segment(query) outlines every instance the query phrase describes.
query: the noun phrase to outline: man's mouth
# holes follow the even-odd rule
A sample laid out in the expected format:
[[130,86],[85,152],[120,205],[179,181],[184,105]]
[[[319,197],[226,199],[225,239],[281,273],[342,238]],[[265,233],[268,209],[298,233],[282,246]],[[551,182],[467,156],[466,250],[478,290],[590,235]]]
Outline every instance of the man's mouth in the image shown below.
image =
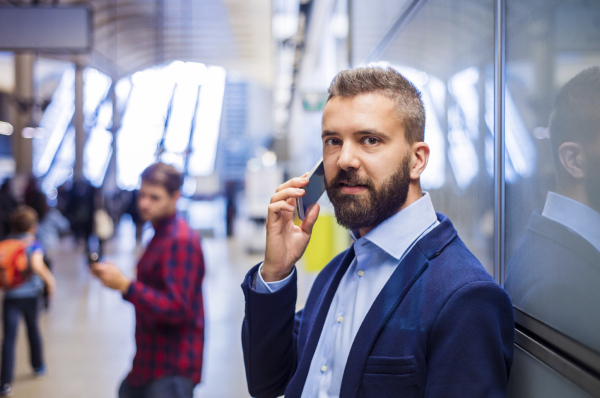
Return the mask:
[[368,189],[368,187],[364,185],[359,184],[345,181],[340,181],[339,185],[341,192],[349,194],[353,194],[362,192]]

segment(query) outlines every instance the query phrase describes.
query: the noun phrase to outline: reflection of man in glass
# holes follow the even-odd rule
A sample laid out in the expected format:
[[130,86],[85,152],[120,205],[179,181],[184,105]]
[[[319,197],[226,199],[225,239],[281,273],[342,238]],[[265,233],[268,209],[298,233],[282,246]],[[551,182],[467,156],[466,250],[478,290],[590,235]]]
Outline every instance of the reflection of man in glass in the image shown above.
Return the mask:
[[594,67],[585,70],[569,81],[559,92],[550,121],[550,137],[557,179],[557,192],[549,192],[542,212],[537,211],[532,214],[527,230],[508,267],[507,289],[515,306],[520,309],[595,350],[600,351],[600,258],[600,68]]

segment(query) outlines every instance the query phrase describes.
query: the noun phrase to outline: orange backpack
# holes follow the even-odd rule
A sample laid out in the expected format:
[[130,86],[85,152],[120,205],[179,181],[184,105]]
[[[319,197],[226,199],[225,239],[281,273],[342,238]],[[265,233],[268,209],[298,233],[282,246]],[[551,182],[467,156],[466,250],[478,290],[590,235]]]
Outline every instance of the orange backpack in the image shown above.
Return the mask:
[[23,240],[15,239],[8,239],[6,240],[0,241],[0,288],[13,288],[23,283],[31,274],[29,264],[27,253],[27,245]]

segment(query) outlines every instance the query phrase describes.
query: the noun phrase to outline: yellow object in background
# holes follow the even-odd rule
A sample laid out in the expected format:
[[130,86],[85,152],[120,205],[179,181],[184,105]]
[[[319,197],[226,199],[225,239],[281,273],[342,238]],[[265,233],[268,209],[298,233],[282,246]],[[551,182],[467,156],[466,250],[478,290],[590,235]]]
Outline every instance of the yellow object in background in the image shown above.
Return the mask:
[[[303,256],[300,260],[305,271],[315,273],[323,269],[328,262],[341,252],[350,246],[351,241],[349,231],[338,225],[334,215],[322,210],[313,228],[310,241]],[[299,219],[296,223],[299,224]]]

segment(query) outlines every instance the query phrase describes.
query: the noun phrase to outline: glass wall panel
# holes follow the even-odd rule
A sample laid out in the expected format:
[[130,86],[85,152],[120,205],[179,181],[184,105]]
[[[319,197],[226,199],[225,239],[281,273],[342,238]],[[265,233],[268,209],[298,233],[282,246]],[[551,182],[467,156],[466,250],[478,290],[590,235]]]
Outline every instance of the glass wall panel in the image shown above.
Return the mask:
[[350,1],[351,10],[350,16],[352,31],[352,60],[353,65],[357,65],[365,61],[387,33],[393,28],[394,23],[407,9],[414,1],[412,0],[372,0],[368,1]]
[[[451,219],[461,238],[491,274],[493,267],[494,208],[493,171],[493,138],[490,128],[493,122],[494,0],[488,0],[467,2],[447,0],[432,0],[426,2],[414,17],[401,30],[380,58],[400,71],[421,90],[427,114],[425,138],[431,149],[429,164],[421,179],[423,189],[430,192],[436,211],[444,213]],[[354,25],[353,37],[359,37],[364,33],[357,30],[361,25]]]
[[571,1],[507,0],[506,105],[506,239],[507,277],[505,286],[515,306],[600,353],[600,217],[600,69],[600,1]]

